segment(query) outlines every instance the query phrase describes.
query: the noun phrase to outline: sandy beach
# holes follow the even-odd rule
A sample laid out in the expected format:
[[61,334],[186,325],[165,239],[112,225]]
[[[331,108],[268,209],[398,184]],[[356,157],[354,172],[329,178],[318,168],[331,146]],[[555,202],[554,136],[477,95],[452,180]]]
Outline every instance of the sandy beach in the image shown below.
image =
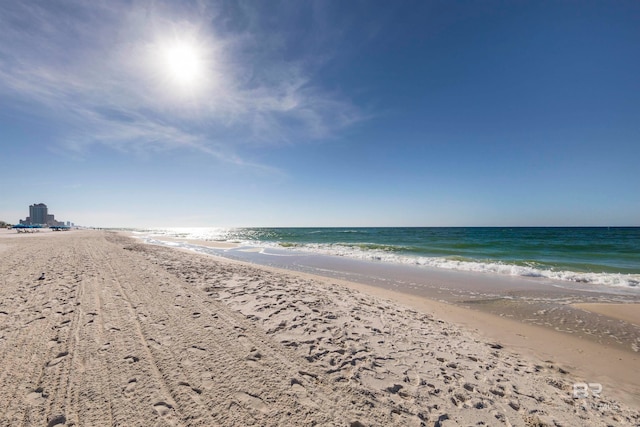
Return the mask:
[[[640,388],[638,351],[564,333],[477,310],[373,287],[265,267],[143,243],[114,232],[96,231],[45,232],[21,235],[3,229],[0,238],[0,426],[246,426],[250,425],[423,426],[493,425],[517,426],[640,425]],[[593,306],[577,306],[584,316],[600,316],[634,326],[635,307]]]

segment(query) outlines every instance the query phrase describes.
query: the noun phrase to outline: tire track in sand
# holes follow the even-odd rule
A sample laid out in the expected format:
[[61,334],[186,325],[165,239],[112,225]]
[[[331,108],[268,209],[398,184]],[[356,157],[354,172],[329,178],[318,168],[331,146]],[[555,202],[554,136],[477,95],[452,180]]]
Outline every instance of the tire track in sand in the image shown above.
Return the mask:
[[[147,412],[142,405],[147,405],[155,414],[171,425],[177,424],[176,418],[184,418],[176,406],[169,386],[165,380],[165,374],[151,351],[149,347],[149,340],[143,331],[136,309],[130,300],[124,288],[122,279],[137,282],[130,272],[135,271],[136,265],[127,265],[129,261],[123,257],[113,260],[106,251],[95,246],[90,250],[90,255],[95,262],[99,262],[106,267],[108,273],[104,280],[109,283],[103,289],[110,289],[114,294],[110,296],[109,307],[105,306],[100,312],[108,322],[104,326],[112,339],[103,345],[114,348],[109,354],[120,353],[114,363],[124,365],[135,365],[136,374],[122,375],[128,369],[122,369],[116,373],[123,394],[132,404],[126,405],[135,412]],[[145,399],[133,399],[142,391],[140,381],[145,383],[148,394]],[[126,418],[132,411],[123,411],[122,417]],[[107,310],[113,312],[107,314]]]
[[[277,424],[275,419],[283,407],[289,408],[290,415],[282,419],[291,422],[296,415],[300,417],[300,424],[308,424],[310,419],[327,420],[332,418],[308,399],[300,399],[291,386],[305,382],[289,358],[274,350],[268,338],[260,336],[254,326],[242,315],[207,297],[205,292],[197,291],[190,285],[143,259],[139,254],[132,250],[127,257],[138,265],[149,263],[144,277],[133,280],[121,280],[121,284],[146,282],[150,285],[122,288],[131,307],[138,311],[139,324],[142,336],[148,339],[150,352],[157,358],[159,370],[163,372],[172,397],[179,408],[187,408],[190,414],[200,414],[205,410],[217,425]],[[328,401],[328,397],[322,397],[322,390],[316,389],[315,400]],[[116,244],[123,244],[119,240],[110,238]],[[118,251],[109,251],[108,256],[113,256]],[[198,425],[191,419],[189,425]]]

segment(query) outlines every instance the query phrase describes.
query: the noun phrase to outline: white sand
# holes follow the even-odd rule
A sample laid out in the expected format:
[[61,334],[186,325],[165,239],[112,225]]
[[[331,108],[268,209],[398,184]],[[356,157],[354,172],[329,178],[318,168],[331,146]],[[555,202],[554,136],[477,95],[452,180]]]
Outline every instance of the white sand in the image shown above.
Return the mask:
[[639,410],[608,398],[604,390],[601,399],[572,398],[572,378],[551,364],[521,356],[485,340],[476,333],[417,310],[328,281],[138,243],[113,233],[74,231],[0,239],[0,407],[0,426],[90,426],[343,425],[347,426],[380,425],[416,426],[497,425],[531,426],[536,425],[639,425]]

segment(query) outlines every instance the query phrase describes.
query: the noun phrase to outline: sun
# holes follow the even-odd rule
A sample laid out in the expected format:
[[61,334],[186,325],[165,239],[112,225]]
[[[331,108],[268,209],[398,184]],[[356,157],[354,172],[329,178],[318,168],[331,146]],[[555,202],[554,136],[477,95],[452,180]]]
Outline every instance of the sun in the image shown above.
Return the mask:
[[225,76],[220,44],[217,40],[206,34],[201,34],[194,30],[190,31],[184,30],[180,31],[176,30],[157,35],[144,47],[145,54],[133,60],[139,60],[141,65],[140,72],[145,74],[143,80],[158,98],[161,105],[172,103],[176,105],[198,105],[207,100],[212,92],[220,88]]
[[196,45],[182,41],[176,41],[164,47],[162,58],[166,72],[171,80],[180,85],[188,86],[196,84],[199,79],[203,71],[203,60],[202,55]]

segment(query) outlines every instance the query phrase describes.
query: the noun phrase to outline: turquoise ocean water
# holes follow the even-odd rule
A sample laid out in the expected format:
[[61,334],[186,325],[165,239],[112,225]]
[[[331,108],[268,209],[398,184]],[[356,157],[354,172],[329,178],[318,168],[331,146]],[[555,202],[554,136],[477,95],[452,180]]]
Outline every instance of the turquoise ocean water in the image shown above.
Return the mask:
[[210,241],[232,242],[244,246],[338,256],[384,263],[424,266],[446,269],[518,276],[537,277],[626,288],[640,290],[640,227],[546,227],[524,228],[499,227],[443,228],[437,227],[411,228],[173,228],[136,230],[136,234],[156,238],[168,237]]

